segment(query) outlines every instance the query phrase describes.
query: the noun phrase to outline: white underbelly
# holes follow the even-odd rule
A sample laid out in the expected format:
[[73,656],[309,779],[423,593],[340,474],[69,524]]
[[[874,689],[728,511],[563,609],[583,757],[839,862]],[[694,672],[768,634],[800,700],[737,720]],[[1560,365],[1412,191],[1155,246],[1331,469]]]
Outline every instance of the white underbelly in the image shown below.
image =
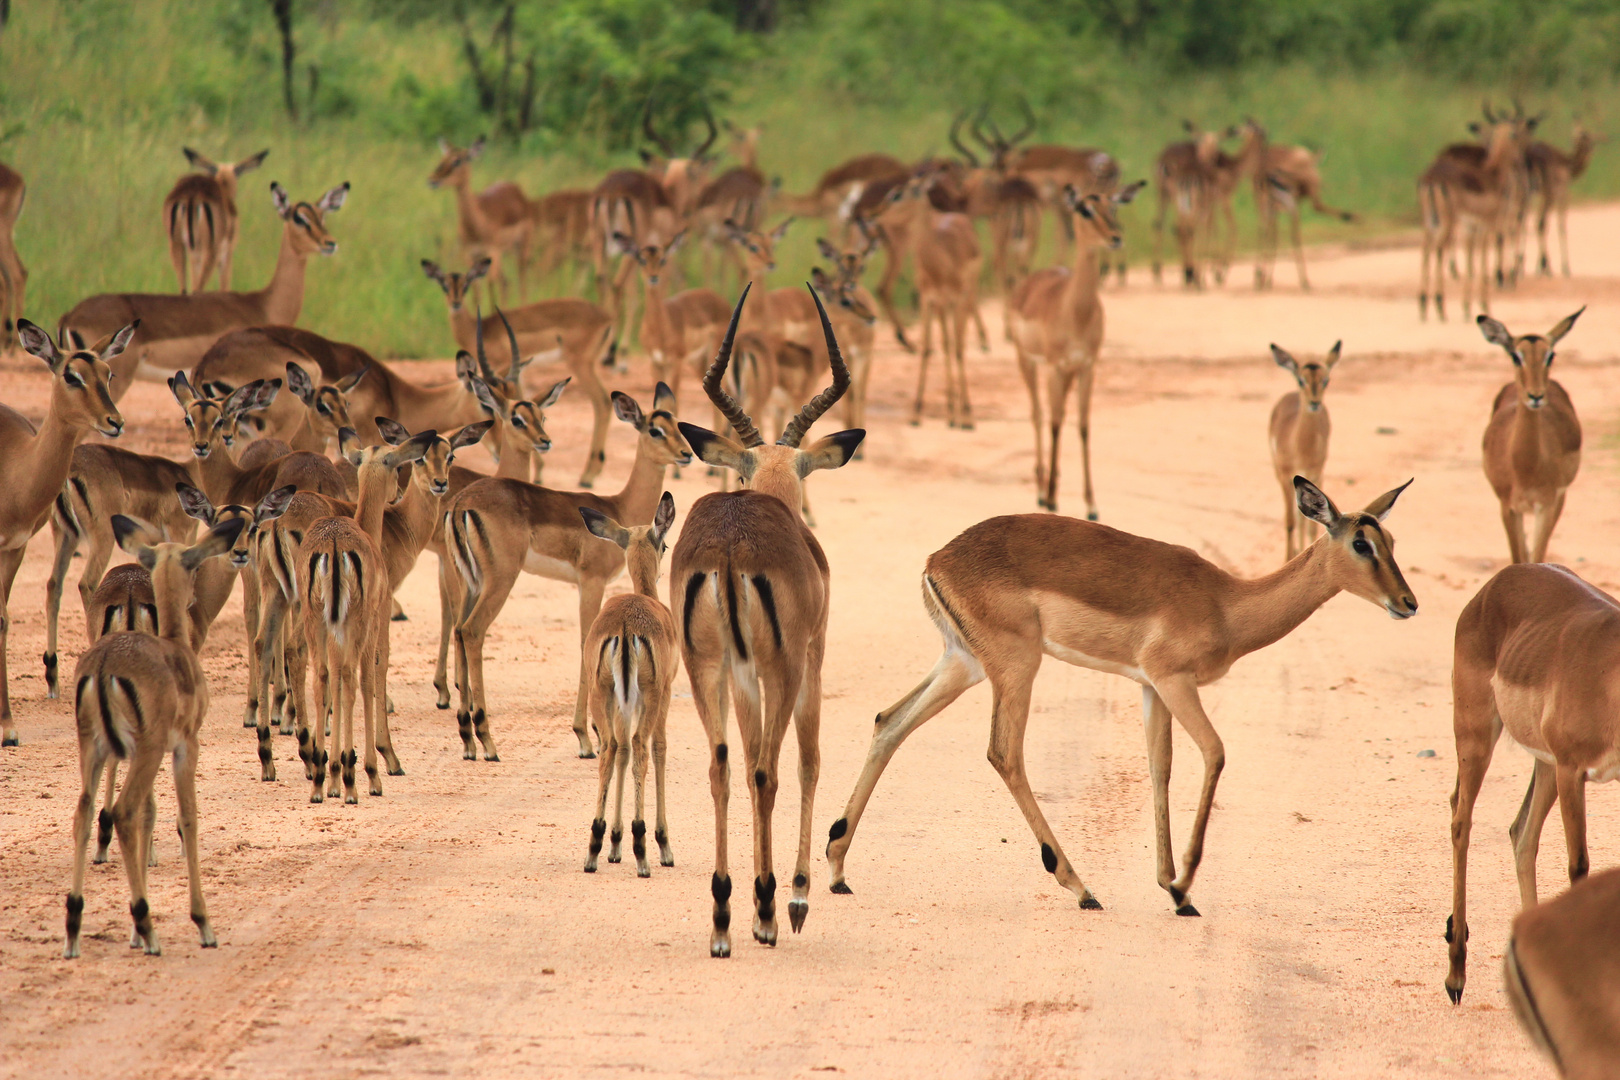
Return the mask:
[[1046,654],[1072,665],[1124,676],[1147,686],[1149,682],[1144,672],[1140,668],[1090,656],[1047,639],[1042,639],[1042,648]]
[[522,568],[525,572],[543,577],[577,584],[579,580],[577,568],[570,562],[541,554],[531,550],[527,552]]

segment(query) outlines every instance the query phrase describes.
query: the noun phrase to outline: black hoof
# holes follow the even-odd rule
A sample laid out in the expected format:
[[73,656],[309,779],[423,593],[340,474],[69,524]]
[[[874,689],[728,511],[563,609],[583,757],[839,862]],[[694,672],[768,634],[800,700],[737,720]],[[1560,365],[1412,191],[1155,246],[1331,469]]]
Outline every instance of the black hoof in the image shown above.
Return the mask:
[[829,890],[833,893],[843,895],[852,895],[853,891],[846,883],[842,881],[832,883]]
[[400,766],[395,766],[387,769],[387,774],[391,776],[401,776],[405,775],[405,770]]
[[1092,511],[1087,513],[1087,520],[1094,522],[1099,520],[1098,512]]
[[1093,896],[1088,896],[1079,901],[1079,907],[1084,910],[1103,910],[1103,906]]
[[0,741],[0,746],[9,747],[18,746],[19,742],[18,738],[14,736],[8,736],[3,739],[3,741]]
[[437,703],[436,701],[435,706],[436,708],[442,710],[447,710],[450,708],[450,704],[448,702],[444,703]]
[[409,618],[407,614],[402,611],[402,612],[395,614],[391,616],[391,621],[398,622],[408,621]]
[[788,909],[791,929],[795,933],[799,933],[807,917],[809,905],[807,901],[794,900],[789,902]]
[[499,758],[498,754],[486,754],[485,761],[490,762],[499,762]]
[[1452,1004],[1456,1005],[1460,1004],[1461,997],[1463,992],[1462,988],[1453,988],[1447,985],[1446,990],[1447,994]]
[[1200,914],[1196,908],[1188,903],[1184,903],[1175,909],[1175,914],[1179,916],[1192,917],[1199,917]]

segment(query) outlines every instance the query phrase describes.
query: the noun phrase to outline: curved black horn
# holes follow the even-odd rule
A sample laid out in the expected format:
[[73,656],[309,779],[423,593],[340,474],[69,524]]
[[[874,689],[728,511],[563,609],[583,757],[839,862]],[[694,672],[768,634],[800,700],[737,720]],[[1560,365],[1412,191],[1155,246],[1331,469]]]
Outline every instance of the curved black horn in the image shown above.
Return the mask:
[[509,344],[510,356],[510,374],[511,392],[516,396],[521,397],[521,385],[520,381],[521,361],[519,347],[515,333],[507,317],[497,304],[495,309],[505,329]]
[[1009,148],[1033,134],[1038,123],[1026,96],[1020,95],[1019,100],[1020,107],[1025,117],[1025,126],[1017,133],[1006,140]]
[[500,381],[494,374],[488,360],[484,342],[483,328],[481,305],[475,305],[475,340],[476,346],[475,355],[481,372],[486,384],[493,386],[499,385]]
[[703,105],[704,118],[708,131],[707,139],[695,150],[691,156],[693,160],[703,160],[707,152],[717,139],[718,133],[715,121],[707,101]]
[[777,445],[797,448],[810,427],[818,420],[841,398],[851,385],[851,377],[838,345],[830,320],[818,294],[810,284],[806,283],[816,305],[823,330],[833,377],[832,385],[811,399],[784,429]]
[[975,154],[962,143],[959,136],[961,126],[968,116],[971,110],[963,109],[953,120],[949,133],[949,140],[952,145],[971,167],[978,168],[981,164]]
[[674,158],[678,156],[669,144],[654,128],[652,124],[652,115],[653,99],[649,95],[643,113],[643,131],[646,137],[662,151],[666,158]]
[[751,289],[751,281],[745,288],[735,308],[726,333],[713,363],[701,381],[706,394],[732,427],[742,445],[747,448],[763,445],[764,440],[741,405],[725,391],[723,382],[732,352],[741,312]]

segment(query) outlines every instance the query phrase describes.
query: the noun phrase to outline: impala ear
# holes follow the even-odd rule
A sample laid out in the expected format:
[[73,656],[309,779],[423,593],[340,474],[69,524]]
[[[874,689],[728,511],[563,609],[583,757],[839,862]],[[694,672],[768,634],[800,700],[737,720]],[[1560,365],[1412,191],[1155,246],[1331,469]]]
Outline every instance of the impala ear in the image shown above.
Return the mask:
[[287,380],[286,386],[307,406],[312,406],[315,394],[315,388],[308,375],[301,366],[289,360],[285,365]]
[[149,572],[155,564],[156,552],[153,546],[162,541],[159,532],[144,521],[121,514],[114,514],[110,523],[114,532],[115,539],[121,549],[137,558]]
[[349,427],[341,427],[338,432],[338,445],[340,454],[344,457],[353,465],[359,467],[363,459],[363,446],[356,431]]
[[611,238],[615,247],[623,254],[635,258],[638,262],[642,262],[639,248],[633,238],[616,230],[612,234]]
[[485,277],[489,272],[492,266],[492,259],[487,256],[480,256],[474,263],[465,276],[464,284],[469,287],[475,282]]
[[480,134],[472,143],[468,149],[468,153],[471,158],[476,158],[482,155],[486,142],[486,136]]
[[339,392],[346,395],[354,390],[373,368],[369,363],[358,371],[338,381],[335,385]]
[[630,539],[629,531],[594,508],[580,507],[578,509],[588,530],[595,536],[615,543],[622,548],[627,548]]
[[1414,480],[1410,478],[1406,483],[1385,493],[1367,505],[1364,512],[1373,516],[1381,521],[1385,519],[1393,507],[1398,498]]
[[478,443],[495,423],[492,419],[466,425],[454,433],[449,440],[452,450],[456,450]]
[[390,469],[396,469],[404,465],[420,461],[438,438],[437,432],[430,429],[411,436],[383,458],[383,464]]
[[660,381],[655,385],[654,404],[654,411],[665,411],[674,415],[677,404],[677,399],[673,390],[664,381]]
[[468,388],[476,392],[473,384],[480,382],[477,362],[467,350],[458,350],[455,360],[456,377]]
[[806,450],[801,450],[795,458],[798,473],[801,478],[816,470],[839,468],[846,464],[853,456],[866,434],[865,429],[851,429],[834,433],[819,440]]
[[535,407],[542,410],[547,409],[555,404],[571,381],[571,376],[559,381],[553,385],[543,398],[534,402]]
[[1342,340],[1336,342],[1325,356],[1325,366],[1331,370],[1341,357],[1342,347]]
[[661,547],[667,534],[675,520],[675,504],[671,492],[665,491],[662,496],[655,512],[651,537],[655,546]]
[[1296,475],[1293,480],[1298,508],[1306,518],[1319,522],[1331,530],[1337,524],[1341,516],[1330,498],[1314,484],[1303,476]]
[[[25,350],[45,362],[54,373],[60,370],[64,359],[49,334],[37,325],[24,318],[18,318],[15,323],[19,339]],[[177,373],[182,379],[183,374]]]
[[256,525],[277,519],[285,513],[293,496],[298,493],[297,485],[287,485],[276,489],[264,496],[255,506],[253,520]]
[[736,443],[707,429],[683,422],[677,422],[680,431],[695,455],[706,463],[718,467],[730,468],[745,479],[752,475],[755,456]]
[[447,287],[444,272],[435,261],[425,258],[420,260],[420,265],[425,275],[443,288]]
[[182,482],[177,482],[174,487],[184,512],[191,517],[212,525],[218,512],[205,493],[192,485]]
[[1487,315],[1482,314],[1475,319],[1486,340],[1503,348],[1517,359],[1514,343],[1513,335],[1501,322]]
[[249,524],[245,518],[233,517],[212,527],[206,537],[199,543],[185,550],[180,557],[181,566],[188,572],[193,571],[206,559],[227,553],[233,546],[238,536]]
[[284,219],[289,218],[292,208],[292,204],[284,188],[278,182],[273,181],[270,186],[274,206],[279,216]]
[[236,164],[233,170],[238,176],[261,166],[268,155],[270,149],[266,149],[256,154],[244,159]]
[[399,446],[411,438],[410,432],[396,421],[386,416],[375,416],[374,421],[383,440],[392,446]]
[[811,269],[810,275],[813,286],[818,292],[832,293],[835,287],[831,278],[818,266]]
[[485,411],[497,416],[501,414],[501,405],[488,385],[481,379],[472,375],[469,380],[475,395],[480,405]]
[[218,166],[207,158],[189,148],[182,147],[182,151],[188,162],[195,168],[212,176],[218,172]]
[[818,237],[816,243],[818,252],[822,255],[822,257],[834,262],[838,262],[842,257],[842,253],[824,237]]
[[1296,360],[1290,353],[1273,343],[1270,347],[1276,365],[1298,376],[1298,365]]
[[[197,395],[191,386],[184,371],[178,371],[168,379],[168,384],[172,393],[182,408],[186,408],[197,399]],[[19,330],[26,330],[25,321],[18,319]],[[27,348],[26,338],[24,343]]]
[[1147,180],[1138,180],[1112,196],[1113,201],[1117,204],[1127,204],[1133,201],[1136,196],[1147,184]]
[[100,354],[100,358],[104,361],[108,361],[124,352],[130,343],[136,331],[142,323],[138,317],[131,323],[125,326],[115,333]]
[[615,414],[620,420],[638,427],[644,423],[644,415],[638,403],[628,395],[620,391],[613,391],[612,398]]
[[274,380],[274,389],[268,392],[268,397],[260,404],[261,393],[271,384],[261,379],[246,384],[231,392],[220,404],[220,411],[228,417],[269,405],[279,391],[282,380],[278,379]]
[[1571,330],[1576,321],[1585,310],[1585,304],[1581,309],[1561,320],[1548,334],[1549,344],[1554,345]]
[[340,210],[343,206],[350,188],[350,183],[346,181],[344,183],[328,190],[317,203],[317,208],[324,214],[334,213]]
[[784,238],[789,228],[796,219],[790,216],[768,234],[773,244],[778,243]]

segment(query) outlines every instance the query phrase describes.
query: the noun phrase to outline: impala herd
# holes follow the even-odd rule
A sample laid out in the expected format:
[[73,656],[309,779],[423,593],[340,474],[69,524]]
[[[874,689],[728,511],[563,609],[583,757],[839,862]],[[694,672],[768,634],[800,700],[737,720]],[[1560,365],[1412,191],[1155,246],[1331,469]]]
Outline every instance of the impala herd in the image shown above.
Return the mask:
[[[230,290],[241,178],[269,153],[218,166],[197,154],[162,206],[179,293],[89,296],[61,317],[55,337],[21,316],[26,275],[9,236],[22,202],[22,177],[0,164],[0,311],[22,347],[50,368],[50,403],[39,425],[0,404],[0,603],[6,602],[29,539],[49,522],[56,543],[47,593],[46,696],[59,696],[58,615],[74,553],[86,548],[78,589],[90,642],[70,677],[82,762],[65,955],[79,955],[86,851],[102,770],[110,764],[96,862],[117,835],[130,886],[135,946],[159,952],[146,892],[159,764],[172,757],[195,921],[204,948],[215,944],[201,890],[194,774],[210,688],[196,654],[239,579],[251,648],[244,725],[256,730],[261,779],[276,780],[271,726],[296,737],[311,800],[356,802],[362,764],[372,796],[403,771],[389,729],[389,642],[396,592],[425,549],[437,554],[441,612],[436,706],[454,709],[465,758],[498,761],[484,645],[521,572],[577,586],[581,651],[572,725],[581,758],[602,756],[585,871],[621,860],[625,771],[633,772],[632,854],[646,877],[646,766],[656,766],[655,840],[663,866],[675,865],[665,804],[666,720],[679,662],[707,737],[715,823],[711,955],[730,955],[729,712],[734,707],[752,813],[754,939],[777,943],[772,823],[783,741],[792,723],[799,752],[800,816],[787,916],[794,932],[806,922],[832,567],[813,531],[806,480],[860,458],[876,321],[885,317],[908,349],[893,290],[909,266],[922,323],[912,424],[921,423],[937,329],[948,424],[971,429],[969,337],[989,349],[978,300],[986,277],[1006,293],[1004,330],[1030,397],[1037,506],[1057,511],[1061,425],[1075,396],[1087,521],[1044,513],[995,518],[971,527],[926,560],[920,590],[944,651],[922,683],[878,716],[865,766],[826,846],[833,893],[845,893],[848,848],[883,770],[906,737],[979,681],[993,686],[990,758],[1035,834],[1044,868],[1088,910],[1102,906],[1064,852],[1031,790],[1023,749],[1034,681],[1044,656],[1139,682],[1155,812],[1156,877],[1178,915],[1198,915],[1189,898],[1226,754],[1199,691],[1346,590],[1405,620],[1418,612],[1385,523],[1407,483],[1344,511],[1321,488],[1331,428],[1324,397],[1342,345],[1302,361],[1275,344],[1271,354],[1296,383],[1271,412],[1269,446],[1284,501],[1284,566],[1261,579],[1239,579],[1189,550],[1100,525],[1091,472],[1090,400],[1105,330],[1102,285],[1110,265],[1124,281],[1122,210],[1143,188],[1100,148],[1024,144],[1036,125],[1027,108],[1023,128],[1006,137],[985,109],[956,116],[948,137],[959,158],[855,157],[827,171],[807,194],[784,193],[757,168],[760,130],[726,126],[738,164],[714,176],[719,126],[684,154],[645,117],[645,168],[615,170],[596,187],[530,198],[514,183],[472,186],[484,142],[442,147],[428,184],[453,190],[466,270],[420,261],[443,295],[459,352],[453,381],[422,387],[356,347],[298,328],[308,258],[337,251],[328,220],[346,204],[346,183],[307,203],[270,184],[283,239],[271,282],[258,292]],[[1538,761],[1512,836],[1524,908],[1535,908],[1538,834],[1554,802],[1561,803],[1572,882],[1586,875],[1584,784],[1620,776],[1620,603],[1544,557],[1580,461],[1581,424],[1550,367],[1579,310],[1543,334],[1518,334],[1484,313],[1477,326],[1513,363],[1484,430],[1484,470],[1499,499],[1511,564],[1489,581],[1458,619],[1454,679],[1458,764],[1452,832],[1456,872],[1447,993],[1460,1001],[1466,962],[1466,860],[1473,803],[1503,728]],[[1447,147],[1419,181],[1424,233],[1421,309],[1444,317],[1445,264],[1465,246],[1464,306],[1488,310],[1490,249],[1502,287],[1523,271],[1525,222],[1536,208],[1542,273],[1552,270],[1544,235],[1595,145],[1583,128],[1570,154],[1531,139],[1539,118],[1487,109],[1478,142]],[[1187,286],[1224,281],[1236,246],[1234,194],[1249,179],[1261,228],[1255,287],[1271,288],[1279,215],[1289,216],[1301,288],[1308,286],[1298,220],[1302,203],[1328,215],[1316,151],[1275,144],[1253,118],[1221,134],[1193,126],[1157,159],[1155,242],[1169,218]],[[1570,1074],[1616,1036],[1580,1008],[1570,920],[1615,920],[1613,877],[1601,877],[1519,920],[1508,957],[1509,992],[1524,1023]],[[611,422],[633,426],[637,445],[624,488],[611,495],[542,485],[547,411],[570,385],[585,393],[596,415],[580,489],[600,477]],[[182,462],[86,440],[123,431],[118,401],[137,377],[167,380],[192,453]],[[1172,717],[1200,749],[1204,777],[1178,871],[1168,814]],[[809,289],[768,287],[785,233],[804,217],[826,223]],[[722,485],[683,510],[664,604],[657,582],[678,511],[664,478],[698,458]],[[651,408],[603,383],[634,337],[650,361]],[[594,282],[595,296],[524,301],[528,283],[569,269]],[[690,373],[714,410],[710,429],[683,421],[679,392]],[[700,245],[712,287],[683,287],[680,252]],[[5,676],[8,621],[0,616],[0,724],[16,746]],[[1031,268],[1046,212],[1055,215],[1056,265]],[[498,462],[493,476],[455,464],[456,452],[483,442]],[[811,427],[840,404],[848,429],[812,438]],[[886,269],[871,292],[861,280],[879,250]],[[560,365],[568,377],[539,385],[530,372]],[[478,284],[508,301],[483,314]],[[603,599],[627,569],[633,592]],[[107,570],[115,545],[137,561]]]

